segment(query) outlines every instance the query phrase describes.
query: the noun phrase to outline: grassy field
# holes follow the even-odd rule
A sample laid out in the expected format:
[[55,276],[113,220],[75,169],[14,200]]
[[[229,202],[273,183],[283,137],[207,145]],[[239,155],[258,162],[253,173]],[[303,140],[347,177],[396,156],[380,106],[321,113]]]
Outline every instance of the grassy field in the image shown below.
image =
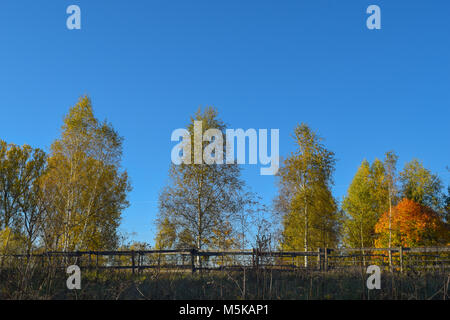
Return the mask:
[[132,274],[128,271],[107,270],[101,271],[82,271],[82,290],[68,290],[66,286],[67,275],[60,269],[35,270],[26,276],[16,270],[3,269],[0,274],[0,299],[159,299],[198,299],[202,300],[217,299],[362,299],[420,299],[450,299],[449,286],[450,274],[439,272],[428,273],[422,272],[408,272],[403,274],[383,272],[381,276],[381,290],[367,290],[366,285],[367,275],[360,269],[348,270],[344,272],[292,271],[274,271],[254,270],[227,272],[228,271],[195,273],[144,272],[140,274]]

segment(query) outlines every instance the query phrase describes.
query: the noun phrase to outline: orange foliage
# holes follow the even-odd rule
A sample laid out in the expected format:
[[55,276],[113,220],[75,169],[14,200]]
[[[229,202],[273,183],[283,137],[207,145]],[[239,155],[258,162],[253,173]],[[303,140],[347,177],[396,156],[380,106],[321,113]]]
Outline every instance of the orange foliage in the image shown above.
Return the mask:
[[[402,246],[407,247],[448,244],[449,232],[448,228],[436,212],[430,208],[422,205],[411,200],[404,198],[392,209],[391,224],[392,242],[391,247]],[[376,247],[387,247],[389,243],[389,212],[385,212],[380,218],[375,227],[375,232],[379,235],[375,242]]]

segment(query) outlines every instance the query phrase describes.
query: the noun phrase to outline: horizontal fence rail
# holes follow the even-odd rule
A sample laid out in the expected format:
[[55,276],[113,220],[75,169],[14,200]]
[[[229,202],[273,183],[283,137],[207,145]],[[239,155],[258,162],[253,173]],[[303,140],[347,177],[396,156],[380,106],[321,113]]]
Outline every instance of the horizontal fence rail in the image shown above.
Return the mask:
[[336,249],[320,248],[315,251],[278,251],[251,249],[247,250],[199,250],[193,249],[171,250],[86,251],[77,251],[69,252],[55,251],[27,254],[0,254],[1,262],[0,268],[9,268],[15,265],[27,262],[44,267],[49,266],[66,267],[72,264],[77,264],[80,268],[93,269],[106,269],[131,270],[132,273],[141,272],[147,269],[156,269],[160,271],[171,271],[188,272],[220,270],[241,270],[245,268],[260,270],[314,270],[327,272],[333,270],[339,270],[374,265],[387,268],[388,270],[402,272],[410,270],[437,270],[445,272],[450,269],[450,246],[445,247],[389,248],[342,248]]

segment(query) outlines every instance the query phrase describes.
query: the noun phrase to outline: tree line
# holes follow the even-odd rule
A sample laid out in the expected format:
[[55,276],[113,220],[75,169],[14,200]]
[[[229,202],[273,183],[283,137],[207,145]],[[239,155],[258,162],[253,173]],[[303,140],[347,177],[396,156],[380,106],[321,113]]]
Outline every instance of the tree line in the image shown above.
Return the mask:
[[128,205],[127,194],[131,189],[127,172],[120,167],[123,140],[108,122],[99,122],[94,116],[90,98],[82,97],[75,106],[70,109],[64,120],[61,130],[61,136],[52,143],[49,154],[38,148],[33,148],[28,145],[20,146],[0,141],[0,247],[3,252],[24,252],[29,253],[35,250],[44,248],[52,251],[72,251],[86,249],[115,249],[119,243],[118,229],[122,212]]
[[[263,205],[261,199],[251,190],[242,177],[242,168],[236,164],[170,164],[169,182],[160,190],[156,223],[158,230],[152,247],[159,249],[191,248],[221,250],[254,247],[261,249],[299,250],[310,251],[325,247],[376,247],[446,245],[450,243],[449,215],[450,209],[450,185],[446,191],[438,175],[425,168],[420,160],[414,159],[406,164],[402,170],[397,169],[398,156],[392,151],[387,152],[382,159],[376,159],[371,163],[366,160],[362,161],[342,201],[334,197],[332,190],[336,161],[335,154],[324,145],[324,140],[305,123],[296,126],[292,135],[294,151],[283,159],[277,177],[277,193],[271,206]],[[84,250],[108,250],[120,248],[145,248],[151,245],[140,243],[124,244],[118,231],[121,215],[128,206],[127,194],[132,190],[126,170],[121,167],[123,138],[116,132],[110,123],[95,118],[90,98],[84,95],[69,111],[64,120],[59,138],[54,141],[48,154],[38,148],[19,146],[0,141],[0,249],[4,252],[31,252],[37,250],[67,251]],[[227,126],[219,117],[217,109],[210,107],[195,112],[186,127],[193,137],[194,121],[202,121],[202,130],[215,129],[225,132]],[[226,153],[226,143],[222,151]]]

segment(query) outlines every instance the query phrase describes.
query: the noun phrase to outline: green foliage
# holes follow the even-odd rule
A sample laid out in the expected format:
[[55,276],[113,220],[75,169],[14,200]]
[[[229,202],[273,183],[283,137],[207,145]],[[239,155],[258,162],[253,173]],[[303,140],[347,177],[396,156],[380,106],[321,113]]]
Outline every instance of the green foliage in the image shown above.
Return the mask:
[[[242,210],[249,201],[249,194],[244,191],[245,183],[240,177],[240,167],[235,164],[194,164],[195,147],[191,152],[192,164],[170,165],[170,182],[161,192],[159,200],[159,215],[158,224],[159,231],[157,241],[159,241],[163,235],[167,235],[168,224],[175,227],[176,241],[172,239],[173,231],[170,232],[170,241],[165,241],[173,245],[176,243],[177,247],[184,246],[193,246],[199,249],[203,249],[210,246],[215,235],[216,226],[222,221],[233,221],[235,215]],[[200,109],[191,119],[187,128],[193,143],[194,135],[194,121],[202,121],[202,134],[209,129],[217,129],[224,133],[226,127],[218,117],[217,111],[213,108],[208,108],[202,113]],[[225,143],[220,151],[225,159],[226,149]],[[203,141],[202,150],[209,143]],[[232,237],[234,233],[230,233],[226,237]]]
[[362,162],[350,185],[346,195],[343,200],[342,207],[347,216],[344,229],[345,231],[344,244],[350,247],[371,247],[374,245],[375,235],[374,227],[382,213],[387,209],[388,191],[388,187],[384,180],[385,174],[385,170],[381,161],[376,159],[371,167],[367,159]]
[[422,162],[414,158],[412,161],[406,164],[402,172],[400,172],[401,190],[401,196],[414,201],[420,204],[430,207],[436,211],[440,211],[443,206],[444,198],[442,192],[442,183],[438,176],[434,174],[423,166]]
[[5,229],[1,230],[0,231],[0,254],[9,254],[22,251],[21,250],[23,245],[20,235],[14,234],[11,229],[12,228],[6,227]]
[[307,251],[319,247],[331,247],[337,245],[339,228],[339,217],[337,205],[331,193],[332,177],[335,163],[334,154],[323,146],[322,141],[306,124],[300,124],[295,129],[294,134],[297,150],[286,159],[279,170],[279,194],[275,201],[276,209],[283,215],[282,222],[283,226],[281,246],[284,250],[297,250],[301,248]]
[[174,224],[170,222],[170,221],[166,216],[161,222],[159,225],[159,229],[155,240],[155,248],[158,249],[170,249],[174,246],[176,239],[177,235],[176,234],[176,228]]
[[[405,165],[404,169],[397,176],[396,167],[398,158],[393,151],[387,152],[384,162],[376,160],[369,169],[368,161],[364,161],[355,176],[344,199],[342,206],[347,216],[345,224],[345,244],[351,247],[370,247],[376,245],[374,241],[376,237],[375,226],[383,224],[384,228],[384,246],[390,246],[397,243],[394,225],[397,221],[395,207],[401,198],[410,200],[441,214],[441,219],[445,223],[450,201],[445,198],[442,192],[442,183],[438,176],[425,169],[420,161],[415,159]],[[407,224],[416,225],[422,225],[421,215],[408,215]],[[448,226],[443,225],[441,229],[445,230]],[[397,187],[397,181],[400,181],[400,188]]]

